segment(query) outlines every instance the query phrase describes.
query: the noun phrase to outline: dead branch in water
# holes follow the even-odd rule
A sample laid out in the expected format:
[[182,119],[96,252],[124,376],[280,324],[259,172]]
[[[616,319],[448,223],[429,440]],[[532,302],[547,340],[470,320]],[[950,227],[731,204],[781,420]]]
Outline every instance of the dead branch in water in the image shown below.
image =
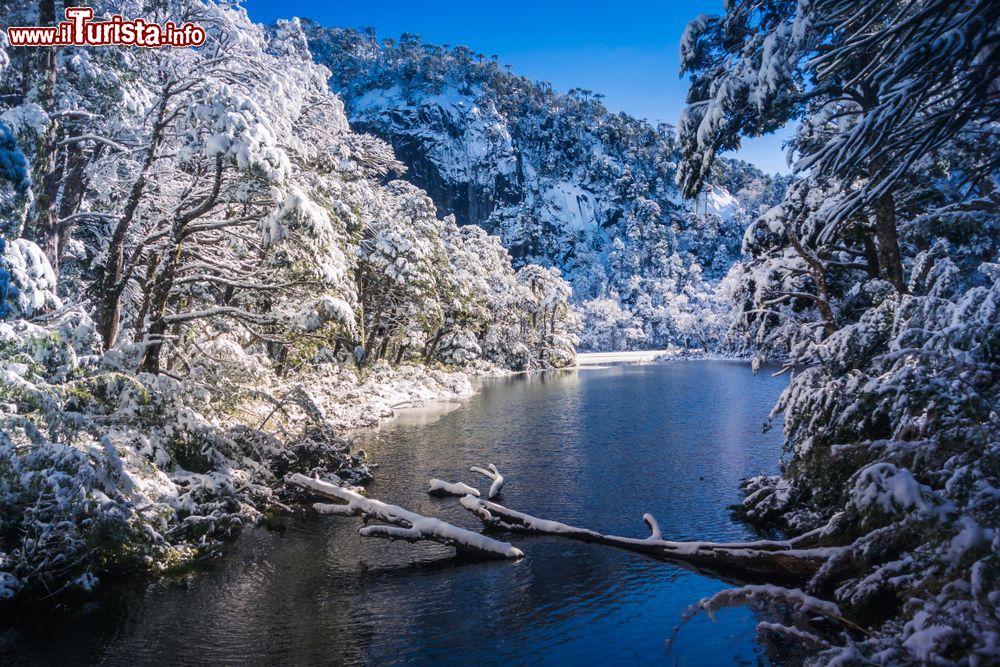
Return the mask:
[[429,483],[428,494],[434,496],[442,497],[451,496],[459,496],[472,495],[476,497],[480,497],[480,493],[477,489],[460,482],[449,482],[436,478],[432,478]]
[[[699,541],[685,542],[665,540],[657,520],[650,513],[642,516],[651,534],[645,539],[611,535],[529,515],[480,498],[476,489],[462,483],[432,479],[427,492],[433,495],[461,495],[459,502],[489,528],[531,535],[549,535],[620,548],[660,560],[685,565],[715,577],[738,583],[761,581],[809,586],[812,582],[837,580],[853,571],[855,564],[849,547],[820,546],[821,528],[790,540],[763,540],[733,543]],[[387,525],[365,526],[359,530],[360,535],[413,542],[428,540],[450,545],[461,551],[491,558],[520,558],[524,553],[511,545],[459,527],[363,496],[348,489],[298,474],[290,477],[289,481],[348,504],[318,504],[314,506],[318,511],[332,514],[362,516],[366,522],[373,519]],[[489,470],[475,466],[469,469],[493,479],[489,497],[497,496],[505,481],[495,466],[490,464]]]
[[495,465],[489,463],[488,470],[477,466],[470,467],[470,471],[483,475],[492,480],[488,495],[491,500],[499,496],[505,482],[504,478],[499,472]]
[[481,520],[487,527],[528,534],[557,536],[580,541],[607,545],[628,550],[661,560],[685,564],[713,572],[737,575],[737,580],[757,579],[785,582],[809,582],[822,567],[840,560],[844,569],[850,568],[850,558],[839,558],[846,549],[841,547],[815,547],[818,530],[788,541],[765,540],[739,543],[693,542],[676,542],[662,539],[662,533],[656,520],[648,513],[642,518],[652,534],[646,539],[615,536],[536,517],[469,495],[460,499],[461,504]]
[[508,543],[498,541],[487,536],[461,528],[435,518],[423,516],[400,507],[365,497],[349,489],[297,473],[288,477],[287,481],[347,504],[329,504],[319,503],[314,506],[317,511],[344,516],[360,516],[367,522],[374,520],[386,525],[366,525],[358,530],[360,535],[367,537],[378,537],[391,540],[401,539],[410,542],[431,541],[455,547],[457,551],[485,558],[515,559],[523,557],[523,553]]

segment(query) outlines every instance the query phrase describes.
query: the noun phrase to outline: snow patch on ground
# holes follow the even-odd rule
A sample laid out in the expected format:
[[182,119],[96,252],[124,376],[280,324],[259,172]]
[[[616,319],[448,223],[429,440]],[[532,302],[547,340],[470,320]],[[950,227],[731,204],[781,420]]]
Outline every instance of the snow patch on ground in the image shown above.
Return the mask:
[[669,350],[644,350],[638,351],[594,352],[577,354],[577,367],[592,367],[616,363],[650,363],[655,361],[663,355],[669,353]]
[[373,368],[366,377],[360,380],[352,371],[342,369],[328,376],[318,400],[331,424],[338,429],[351,429],[378,426],[383,420],[395,417],[401,413],[407,418],[415,408],[426,408],[430,403],[432,410],[452,409],[443,406],[453,406],[476,393],[468,377],[464,372],[450,372],[414,366],[404,366],[393,369],[388,364],[380,363]]

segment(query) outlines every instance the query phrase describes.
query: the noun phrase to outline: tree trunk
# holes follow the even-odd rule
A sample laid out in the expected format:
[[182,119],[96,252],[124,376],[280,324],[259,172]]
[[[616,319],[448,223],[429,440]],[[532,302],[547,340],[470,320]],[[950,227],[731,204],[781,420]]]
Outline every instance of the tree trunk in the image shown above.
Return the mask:
[[441,520],[417,514],[403,508],[363,496],[349,489],[296,473],[287,478],[289,482],[347,504],[315,504],[315,509],[322,513],[346,516],[362,516],[366,524],[370,521],[378,521],[389,525],[366,525],[358,531],[362,536],[414,542],[428,540],[455,547],[457,551],[480,558],[499,559],[518,559],[524,556],[520,550],[507,543],[449,524]]
[[837,329],[836,319],[830,305],[829,288],[826,278],[825,269],[822,262],[815,253],[800,241],[793,230],[789,227],[788,234],[789,242],[810,268],[810,273],[816,285],[817,296],[815,300],[816,305],[824,324],[824,332],[827,337],[833,334]]
[[144,336],[143,324],[149,312],[152,288],[156,275],[159,259],[157,255],[151,254],[148,260],[145,279],[141,282],[142,300],[141,305],[136,317],[136,323],[133,340],[137,344],[141,342]]
[[120,325],[120,299],[128,280],[124,258],[124,246],[127,233],[145,189],[148,171],[154,160],[156,152],[164,136],[166,111],[171,94],[169,83],[164,89],[158,107],[151,134],[149,147],[138,176],[132,186],[121,217],[117,224],[110,240],[107,252],[107,263],[102,267],[98,282],[98,306],[95,318],[98,332],[102,339],[106,350],[114,346]]
[[875,206],[876,234],[878,241],[878,253],[880,266],[887,280],[892,283],[900,294],[906,293],[906,288],[897,231],[895,210],[893,198],[890,194],[886,194],[877,201]]
[[867,234],[863,234],[862,241],[866,266],[866,270],[869,276],[874,279],[879,277],[880,273],[878,253],[876,245],[871,236]]
[[172,249],[163,262],[151,291],[149,314],[150,328],[145,339],[147,343],[140,369],[152,373],[160,373],[160,361],[164,338],[169,324],[166,318],[166,309],[180,263],[188,224],[208,212],[217,202],[222,183],[223,165],[223,156],[216,156],[215,172],[211,191],[192,208],[179,214],[172,223],[171,230],[170,245]]
[[[66,148],[64,165],[61,171],[64,176],[62,180],[62,191],[59,197],[58,214],[58,220],[66,219],[78,211],[86,189],[86,183],[85,170],[91,158],[89,153],[83,149],[79,142],[73,142]],[[60,225],[58,236],[57,256],[61,259],[69,229]]]
[[[50,117],[46,130],[39,140],[36,152],[34,182],[38,185],[26,236],[39,245],[58,277],[59,250],[60,244],[57,205],[59,186],[59,176],[57,162],[57,146],[58,124],[54,117],[55,113],[56,63],[57,49],[53,47],[39,48],[41,76],[38,86],[38,103]],[[46,26],[55,25],[55,0],[39,0],[39,25]]]
[[[364,354],[363,363],[368,364],[370,356],[376,340],[380,321],[387,296],[383,293],[375,309],[373,318],[370,327],[365,327],[362,319],[362,326],[361,330],[362,336],[362,346],[364,350]],[[367,338],[364,338],[366,330],[370,331]]]
[[643,519],[652,534],[647,538],[619,537],[531,516],[473,496],[469,495],[460,499],[461,504],[480,519],[487,527],[535,535],[549,535],[586,542],[602,544],[635,552],[660,560],[677,563],[737,584],[756,582],[804,584],[810,581],[823,566],[831,562],[838,563],[827,575],[843,576],[853,571],[855,565],[850,558],[837,558],[844,553],[844,548],[816,546],[820,530],[786,541],[766,540],[738,543],[696,542],[675,542],[662,539],[659,525],[650,514],[643,515]]
[[148,317],[150,324],[148,331],[144,338],[147,343],[141,365],[143,371],[151,373],[159,373],[160,367],[160,360],[164,337],[167,331],[168,323],[165,318],[167,305],[174,281],[182,250],[182,243],[175,232],[175,239],[174,250],[169,254],[156,276],[151,292]]
[[443,329],[439,328],[432,339],[425,344],[425,348],[423,356],[424,363],[428,364],[437,350],[437,347],[444,333]]

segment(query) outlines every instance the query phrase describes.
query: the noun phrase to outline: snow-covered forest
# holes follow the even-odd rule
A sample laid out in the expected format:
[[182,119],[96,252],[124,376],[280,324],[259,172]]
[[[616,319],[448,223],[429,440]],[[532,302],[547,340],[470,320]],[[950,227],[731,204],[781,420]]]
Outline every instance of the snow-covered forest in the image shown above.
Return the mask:
[[[778,474],[747,478],[736,516],[770,539],[750,542],[673,542],[648,514],[649,539],[619,537],[532,516],[499,504],[504,477],[491,465],[489,502],[464,483],[432,479],[431,491],[455,495],[488,529],[580,539],[727,574],[725,581],[751,582],[692,603],[709,615],[728,605],[754,608],[760,634],[799,647],[809,664],[995,664],[1000,662],[1000,85],[1000,3],[988,0],[726,0],[724,14],[694,18],[681,39],[682,74],[690,79],[687,108],[675,129],[609,111],[595,92],[531,82],[476,51],[297,20],[257,25],[238,4],[205,0],[104,0],[94,12],[198,23],[209,35],[201,49],[12,48],[0,31],[0,602],[85,592],[124,573],[162,573],[217,552],[225,539],[291,508],[308,488],[349,504],[322,506],[330,514],[379,518],[363,535],[474,546],[516,559],[529,551],[364,496],[354,489],[374,472],[345,436],[348,428],[376,424],[400,405],[473,393],[469,375],[571,368],[578,347],[601,351],[688,347],[753,359],[753,369],[791,377],[770,417],[782,427],[786,453]],[[722,154],[791,124],[793,176],[776,178]],[[52,25],[63,5],[52,0],[7,0],[2,18],[11,25]]]
[[[0,380],[0,598],[31,590],[90,589],[102,572],[135,569],[159,570],[210,551],[222,537],[281,504],[277,486],[286,472],[321,470],[361,480],[369,471],[334,429],[373,422],[403,401],[470,393],[467,377],[453,370],[553,368],[573,363],[578,317],[568,306],[571,289],[557,271],[528,263],[516,271],[498,238],[440,215],[424,192],[396,177],[404,171],[385,142],[350,130],[340,101],[327,86],[328,70],[313,63],[298,22],[284,22],[267,31],[228,3],[99,3],[97,12],[136,14],[160,22],[182,18],[204,25],[210,36],[203,49],[5,49],[0,52],[0,157],[4,230]],[[43,0],[5,4],[4,19],[16,25],[53,24],[56,2]]]
[[322,27],[306,20],[303,24],[315,59],[332,70],[331,85],[343,98],[352,127],[385,138],[408,168],[407,179],[425,189],[443,212],[454,214],[459,225],[475,224],[500,237],[518,266],[531,262],[559,268],[571,284],[584,321],[580,349],[601,350],[658,349],[674,346],[716,349],[726,343],[733,282],[724,278],[739,259],[742,234],[752,218],[779,202],[789,179],[766,175],[748,163],[725,158],[717,160],[694,200],[684,201],[675,180],[681,156],[676,128],[665,123],[655,126],[624,113],[611,113],[599,93],[577,88],[564,92],[517,75],[499,61],[464,46],[446,47],[425,43],[414,33],[380,40],[374,31]]

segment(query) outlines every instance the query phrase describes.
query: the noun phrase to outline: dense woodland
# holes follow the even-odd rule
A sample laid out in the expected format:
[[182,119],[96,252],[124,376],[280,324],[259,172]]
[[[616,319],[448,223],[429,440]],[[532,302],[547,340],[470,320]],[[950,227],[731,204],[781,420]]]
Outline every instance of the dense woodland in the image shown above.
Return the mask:
[[[527,264],[515,272],[498,238],[439,216],[427,194],[397,177],[405,171],[385,142],[351,131],[323,67],[313,64],[298,23],[282,23],[269,33],[228,4],[184,2],[100,3],[101,12],[197,22],[210,33],[203,49],[3,49],[0,100],[5,320],[0,325],[0,597],[11,597],[23,590],[90,588],[104,571],[135,568],[160,569],[212,549],[217,539],[280,503],[274,491],[285,470],[319,468],[363,478],[368,472],[331,427],[375,419],[394,401],[469,388],[466,379],[433,369],[492,368],[523,370],[571,365],[578,318],[568,306],[570,288],[556,270]],[[61,2],[14,2],[4,19],[15,25],[51,25]]]
[[779,476],[748,479],[742,514],[752,522],[812,536],[830,555],[804,589],[837,606],[836,615],[851,622],[816,622],[815,608],[787,589],[742,589],[703,603],[706,608],[745,602],[784,608],[787,622],[768,629],[810,644],[823,664],[995,664],[1000,658],[1000,227],[1000,57],[1000,3],[971,1],[869,2],[846,0],[730,2],[724,16],[700,17],[690,24],[682,45],[683,67],[692,77],[687,110],[679,126],[684,155],[679,178],[687,195],[697,194],[718,151],[738,145],[739,140],[795,122],[796,179],[781,202],[750,225],[743,242],[746,259],[738,290],[741,312],[734,325],[756,348],[757,360],[782,359],[793,376],[773,414],[783,416],[788,457]]

